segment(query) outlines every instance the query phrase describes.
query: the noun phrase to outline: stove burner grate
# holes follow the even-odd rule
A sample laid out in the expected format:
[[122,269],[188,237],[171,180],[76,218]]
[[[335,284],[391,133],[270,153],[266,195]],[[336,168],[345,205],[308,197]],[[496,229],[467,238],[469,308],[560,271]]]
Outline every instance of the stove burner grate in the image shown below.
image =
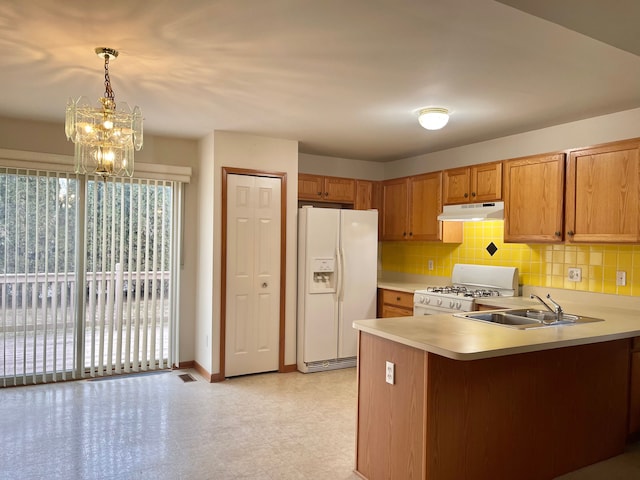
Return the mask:
[[488,289],[470,289],[464,286],[437,286],[433,287],[428,287],[427,290],[428,293],[456,295],[467,297],[476,298],[496,296],[500,296],[500,292],[498,290]]

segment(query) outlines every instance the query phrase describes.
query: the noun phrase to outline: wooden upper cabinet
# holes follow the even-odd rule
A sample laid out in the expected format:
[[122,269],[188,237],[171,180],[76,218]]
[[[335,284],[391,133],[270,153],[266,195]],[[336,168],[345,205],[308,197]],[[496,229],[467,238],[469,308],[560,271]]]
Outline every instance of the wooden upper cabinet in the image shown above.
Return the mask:
[[556,154],[540,155],[511,160],[504,162],[504,196],[505,206],[504,241],[522,243],[533,242],[557,243],[562,241],[563,221],[563,204],[565,157],[561,152]]
[[439,241],[458,243],[462,242],[462,224],[458,222],[441,222],[436,219],[442,210],[442,171],[391,180],[382,182],[382,192],[381,241],[406,240]]
[[324,176],[299,173],[298,176],[298,199],[315,200],[322,200],[324,188]]
[[359,210],[379,209],[380,186],[380,182],[365,180],[356,180],[354,209]]
[[640,198],[640,138],[630,141],[618,142],[570,152],[567,173],[566,198],[566,236],[568,242],[611,243],[635,243],[640,241],[640,210],[638,206]]
[[455,169],[445,170],[443,173],[443,180],[444,204],[455,204],[468,203],[470,195],[470,185],[471,175],[470,168],[457,168]]
[[495,162],[465,167],[446,170],[443,173],[443,204],[457,204],[496,201],[502,199],[502,162]]
[[382,182],[382,204],[381,227],[381,240],[404,240],[408,238],[408,202],[409,182],[408,178],[400,178]]
[[354,203],[356,194],[355,189],[356,184],[355,179],[298,173],[298,199],[340,203]]
[[418,240],[442,240],[442,224],[436,218],[442,210],[442,172],[432,173],[414,176],[409,178],[409,203],[408,207],[409,217],[409,239]]

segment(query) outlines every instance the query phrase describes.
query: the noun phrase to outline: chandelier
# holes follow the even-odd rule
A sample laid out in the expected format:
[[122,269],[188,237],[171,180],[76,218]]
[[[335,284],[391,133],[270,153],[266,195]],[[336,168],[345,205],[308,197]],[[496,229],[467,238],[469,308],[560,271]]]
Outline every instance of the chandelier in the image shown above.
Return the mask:
[[111,87],[108,68],[110,59],[115,59],[118,55],[118,51],[110,48],[99,47],[94,49],[98,56],[104,59],[105,81],[105,96],[99,99],[99,107],[92,107],[88,99],[82,95],[77,101],[69,99],[66,109],[65,132],[68,139],[75,143],[75,172],[82,174],[97,174],[105,179],[111,176],[132,176],[134,171],[134,150],[139,151],[143,145],[143,118],[140,108],[136,105],[132,111],[124,101],[116,105],[114,93]]

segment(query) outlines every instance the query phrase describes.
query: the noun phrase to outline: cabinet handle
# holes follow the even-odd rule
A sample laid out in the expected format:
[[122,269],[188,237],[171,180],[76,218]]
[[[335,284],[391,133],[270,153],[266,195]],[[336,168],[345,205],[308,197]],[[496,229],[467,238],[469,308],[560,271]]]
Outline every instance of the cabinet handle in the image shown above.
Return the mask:
[[413,235],[412,232],[409,232],[409,236],[411,237]]
[[325,192],[324,195],[326,197],[329,195],[328,192]]
[[555,236],[559,236],[557,237],[561,236],[561,232],[557,231],[555,232]]
[[405,232],[403,232],[403,237],[406,237],[407,235],[407,233]]
[[464,198],[468,198],[468,193],[464,193]]
[[575,233],[571,230],[566,233],[570,236],[573,236],[574,234]]
[[318,196],[322,196],[322,192],[317,192],[317,194]]
[[477,196],[476,195],[475,191],[474,193],[473,191],[471,195],[473,196],[471,197],[473,197]]
[[396,297],[396,301],[398,301],[398,302],[402,299],[400,297]]

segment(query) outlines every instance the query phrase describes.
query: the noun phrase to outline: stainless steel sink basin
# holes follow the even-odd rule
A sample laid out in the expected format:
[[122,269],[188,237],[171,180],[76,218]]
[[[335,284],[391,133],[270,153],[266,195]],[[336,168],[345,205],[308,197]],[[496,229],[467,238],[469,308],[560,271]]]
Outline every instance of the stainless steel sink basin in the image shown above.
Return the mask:
[[513,328],[520,329],[542,328],[566,325],[604,321],[603,319],[563,313],[561,321],[556,321],[556,314],[550,311],[530,309],[515,309],[493,312],[472,312],[457,314],[453,316],[479,321],[497,324]]

